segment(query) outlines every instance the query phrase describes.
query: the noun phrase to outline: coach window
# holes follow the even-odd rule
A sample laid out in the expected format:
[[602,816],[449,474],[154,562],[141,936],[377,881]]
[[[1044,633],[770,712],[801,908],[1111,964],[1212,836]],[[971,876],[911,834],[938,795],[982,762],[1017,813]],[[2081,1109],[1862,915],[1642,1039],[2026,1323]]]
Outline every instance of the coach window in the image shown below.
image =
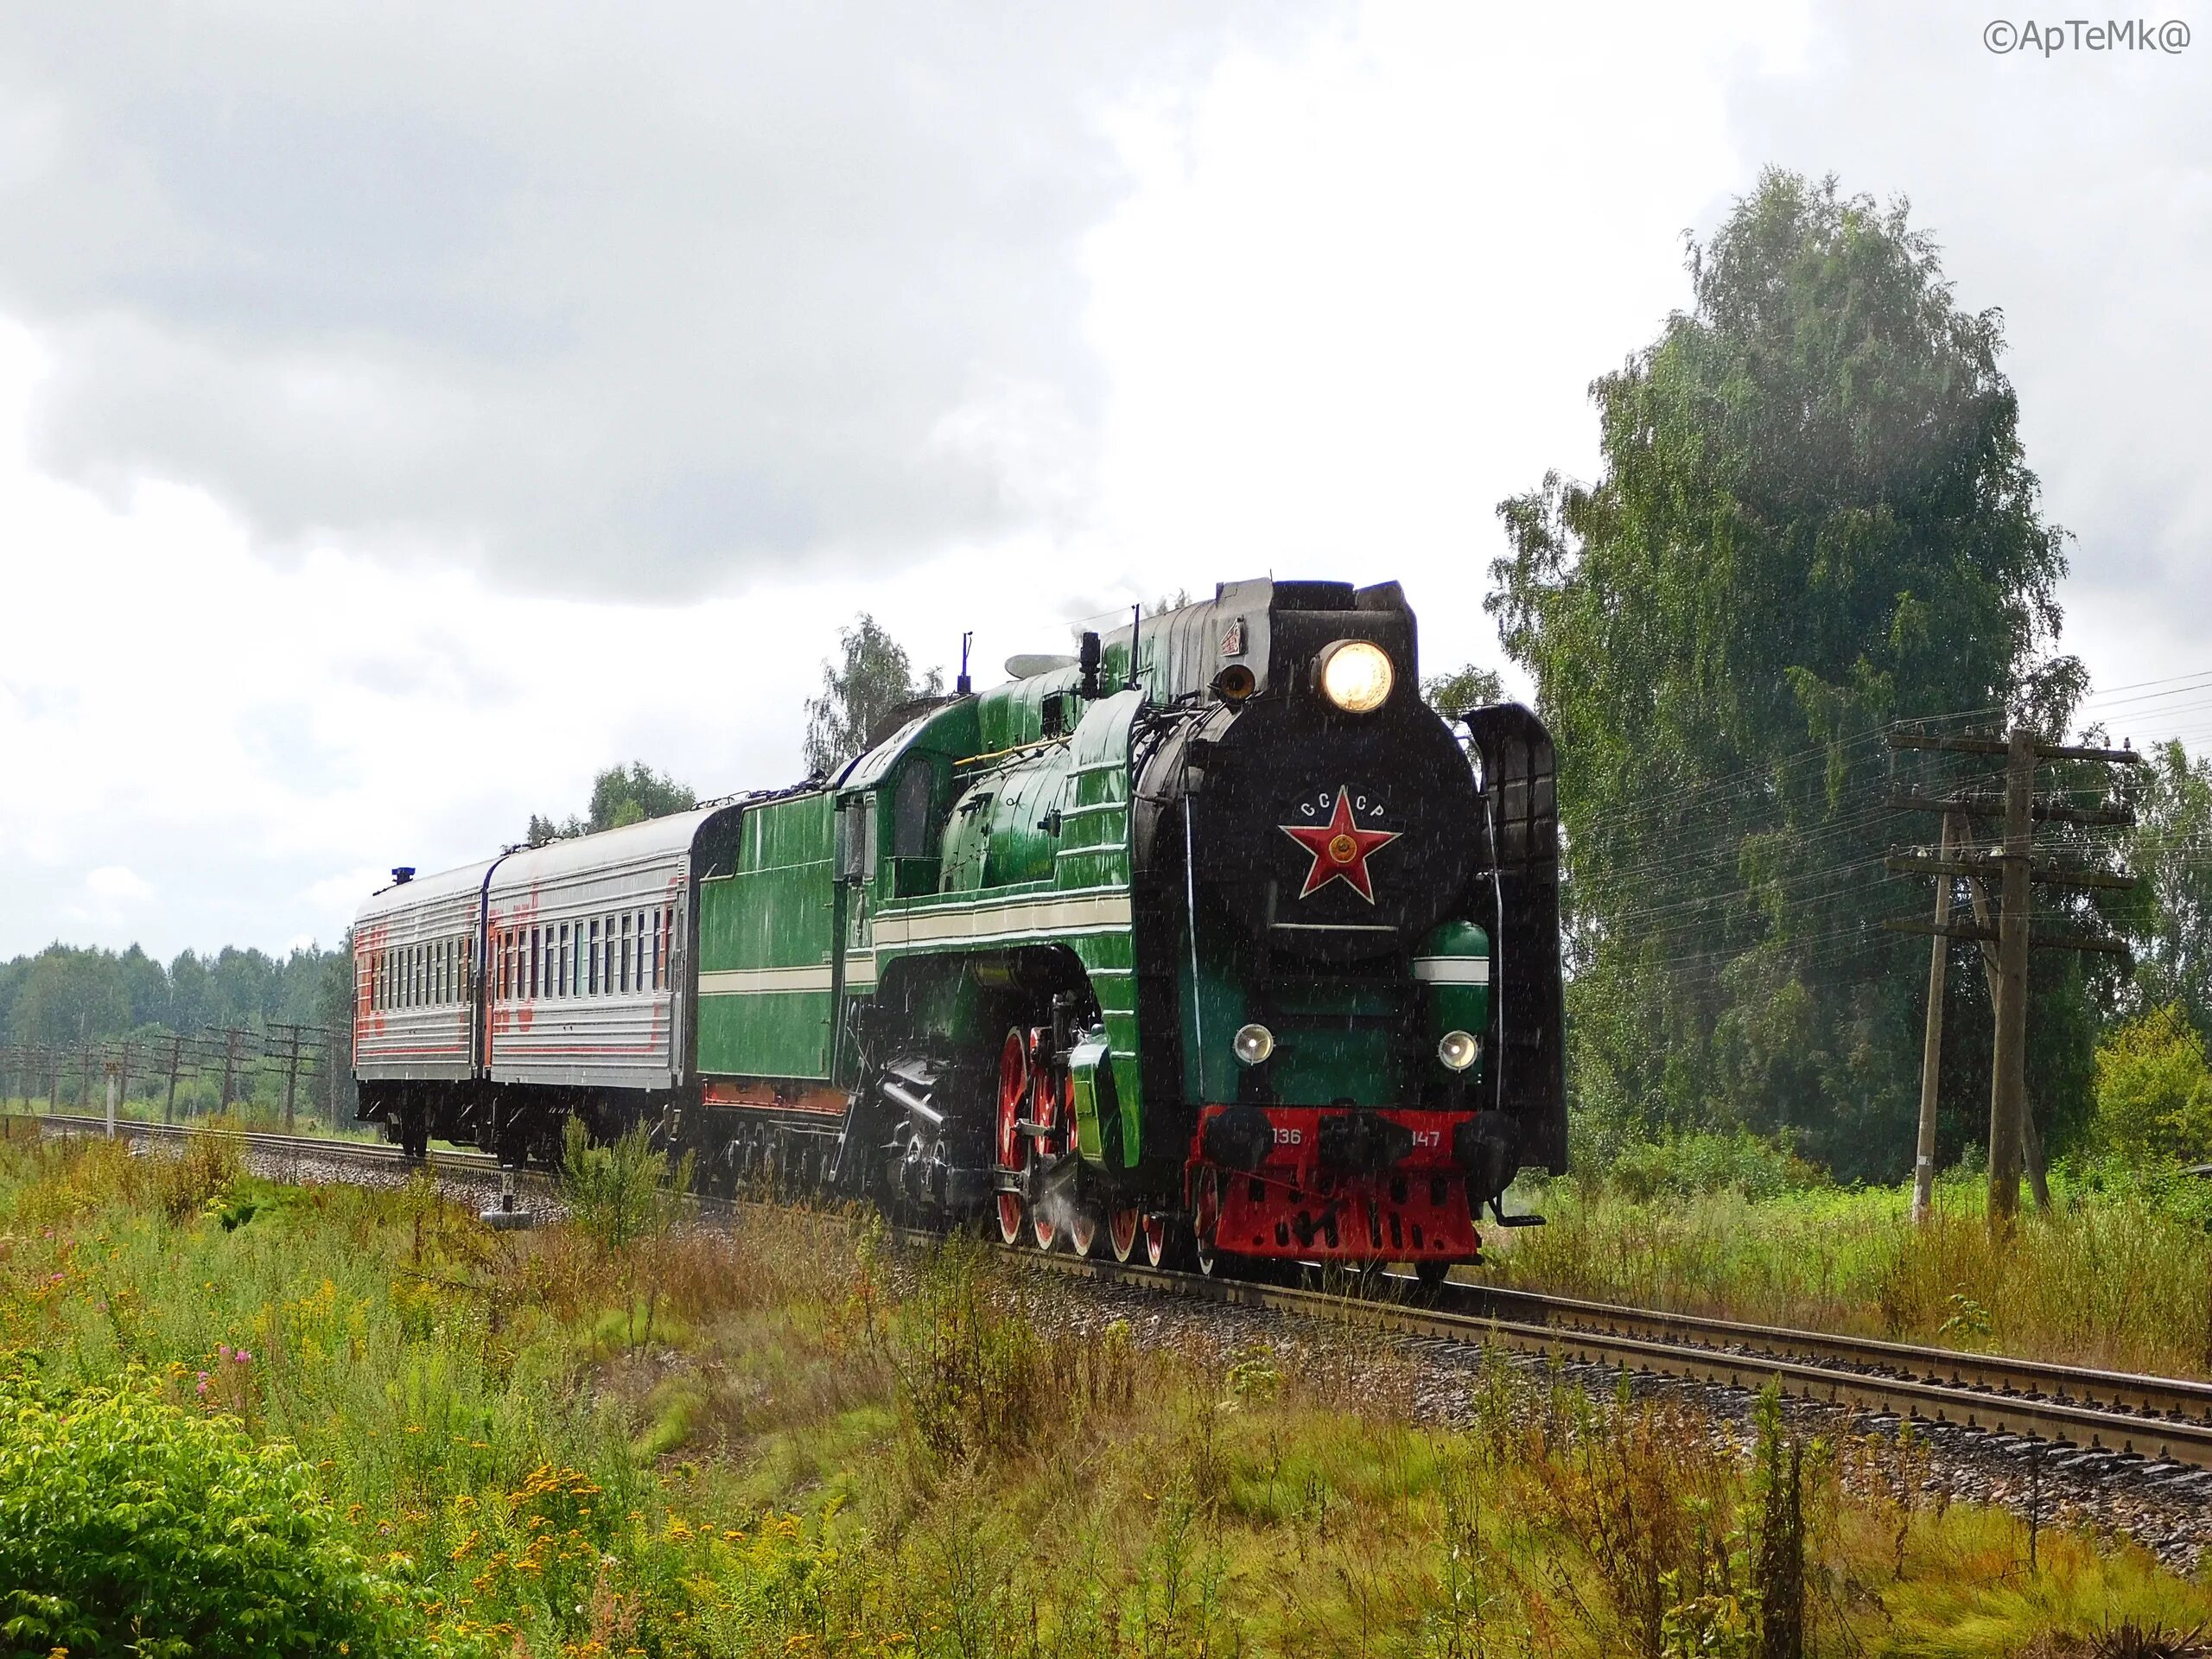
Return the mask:
[[528,943],[528,999],[534,1001],[540,996],[542,941],[540,927],[533,926],[529,930]]
[[600,918],[594,918],[589,924],[589,959],[587,969],[587,995],[597,995],[601,991],[601,926]]

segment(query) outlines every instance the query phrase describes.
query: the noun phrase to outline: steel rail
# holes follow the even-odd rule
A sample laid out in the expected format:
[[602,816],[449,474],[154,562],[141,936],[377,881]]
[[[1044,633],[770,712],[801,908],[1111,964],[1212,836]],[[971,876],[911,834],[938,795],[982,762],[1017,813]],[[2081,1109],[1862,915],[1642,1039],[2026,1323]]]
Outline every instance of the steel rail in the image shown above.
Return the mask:
[[1452,1284],[1445,1288],[1449,1305],[1470,1315],[1700,1345],[1727,1351],[1773,1355],[1868,1369],[1999,1395],[2036,1395],[2059,1402],[2212,1425],[2212,1382],[2149,1375],[1860,1337],[1592,1301],[1502,1287]]
[[[1495,1344],[1558,1359],[1755,1392],[1772,1383],[1793,1397],[1868,1413],[2044,1440],[2060,1446],[2212,1469],[2212,1382],[2148,1376],[1626,1306],[1491,1287],[1448,1285],[1431,1305],[1179,1272],[1014,1246],[1000,1246],[1011,1259],[1037,1268],[1224,1305],[1249,1306],[1462,1345]],[[398,1147],[252,1131],[222,1131],[255,1149],[384,1165],[404,1160]],[[181,1138],[191,1127],[118,1119],[117,1133],[149,1140]],[[82,1134],[105,1134],[105,1118],[58,1114],[26,1120]],[[474,1151],[433,1154],[433,1165],[497,1170],[497,1158]]]

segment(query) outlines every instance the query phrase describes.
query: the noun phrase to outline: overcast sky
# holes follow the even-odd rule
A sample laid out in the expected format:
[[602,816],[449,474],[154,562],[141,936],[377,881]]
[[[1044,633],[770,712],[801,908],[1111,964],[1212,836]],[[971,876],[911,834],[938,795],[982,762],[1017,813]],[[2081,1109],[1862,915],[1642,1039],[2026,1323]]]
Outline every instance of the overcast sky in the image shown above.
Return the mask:
[[2212,52],[2198,4],[2159,9],[2196,37],[2179,51],[1988,49],[2005,4],[1491,9],[1464,5],[394,6],[232,4],[0,9],[0,956],[62,939],[152,949],[331,941],[389,865],[448,866],[581,806],[596,768],[638,756],[711,793],[794,777],[804,699],[840,625],[870,609],[926,664],[1064,647],[1071,624],[1158,594],[1257,573],[1406,581],[1432,671],[1500,656],[1482,606],[1501,496],[1596,464],[1588,383],[1645,343],[1688,294],[1681,236],[1707,233],[1767,162],[1839,175],[1847,190],[1909,197],[1967,307],[2004,308],[2030,458],[2074,544],[2065,640],[2106,687],[2211,668],[2212,427]]

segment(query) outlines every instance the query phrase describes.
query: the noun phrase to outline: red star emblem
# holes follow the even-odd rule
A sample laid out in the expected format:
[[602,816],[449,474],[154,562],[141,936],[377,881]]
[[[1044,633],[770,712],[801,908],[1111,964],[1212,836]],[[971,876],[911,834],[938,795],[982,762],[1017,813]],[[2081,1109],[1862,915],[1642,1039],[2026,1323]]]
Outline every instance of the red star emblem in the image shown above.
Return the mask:
[[1319,826],[1284,825],[1278,827],[1312,855],[1313,863],[1299,896],[1306,899],[1333,880],[1343,880],[1371,905],[1375,899],[1366,861],[1373,852],[1399,838],[1401,832],[1361,830],[1355,825],[1347,790],[1340,785],[1330,821]]

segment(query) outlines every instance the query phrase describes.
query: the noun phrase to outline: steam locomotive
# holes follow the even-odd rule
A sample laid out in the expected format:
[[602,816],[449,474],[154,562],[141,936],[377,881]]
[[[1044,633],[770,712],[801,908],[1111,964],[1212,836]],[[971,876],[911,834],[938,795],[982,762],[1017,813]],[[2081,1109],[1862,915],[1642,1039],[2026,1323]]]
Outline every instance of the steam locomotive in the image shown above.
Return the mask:
[[1478,1256],[1479,1222],[1522,1166],[1566,1167],[1554,748],[1530,710],[1502,703],[1447,721],[1419,696],[1415,620],[1397,583],[1246,581],[1053,657],[1014,658],[1008,683],[911,704],[836,774],[417,879],[405,869],[361,907],[354,931],[359,1114],[419,1157],[433,1136],[497,1151],[510,1164],[554,1158],[569,1117],[603,1137],[650,1122],[715,1181],[827,1189],[948,1225],[979,1219],[1006,1240],[1155,1263],[1185,1254],[1210,1273],[1293,1261],[1408,1262],[1429,1277]]

